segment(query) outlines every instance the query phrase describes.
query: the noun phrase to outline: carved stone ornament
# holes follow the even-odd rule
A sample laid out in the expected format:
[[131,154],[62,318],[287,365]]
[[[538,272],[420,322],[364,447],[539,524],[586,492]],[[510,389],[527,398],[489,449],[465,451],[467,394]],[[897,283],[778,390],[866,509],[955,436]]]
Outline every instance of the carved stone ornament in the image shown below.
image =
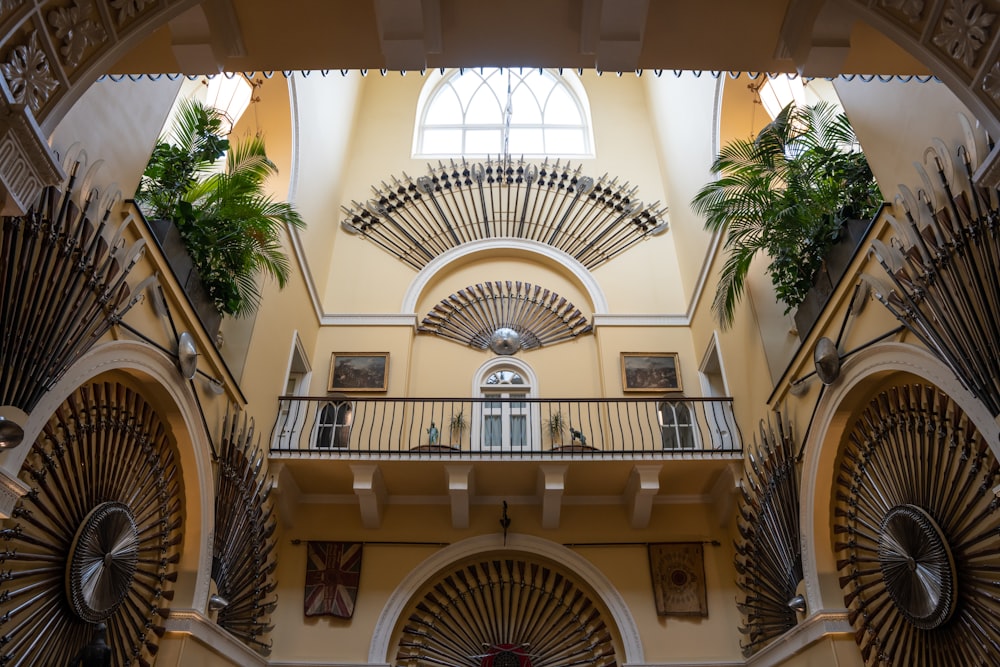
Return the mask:
[[996,15],[985,10],[982,2],[978,0],[951,0],[944,10],[942,18],[933,39],[934,44],[942,48],[953,58],[970,68],[974,66],[977,53],[990,39],[989,28],[993,25]]

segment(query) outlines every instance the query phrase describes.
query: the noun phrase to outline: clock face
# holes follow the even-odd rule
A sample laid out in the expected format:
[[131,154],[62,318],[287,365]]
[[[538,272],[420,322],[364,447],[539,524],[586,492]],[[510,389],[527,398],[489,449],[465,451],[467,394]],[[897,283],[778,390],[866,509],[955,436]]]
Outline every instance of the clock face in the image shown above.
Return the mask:
[[520,349],[520,336],[518,332],[511,328],[507,327],[501,327],[494,332],[490,340],[490,349],[500,355],[512,355]]

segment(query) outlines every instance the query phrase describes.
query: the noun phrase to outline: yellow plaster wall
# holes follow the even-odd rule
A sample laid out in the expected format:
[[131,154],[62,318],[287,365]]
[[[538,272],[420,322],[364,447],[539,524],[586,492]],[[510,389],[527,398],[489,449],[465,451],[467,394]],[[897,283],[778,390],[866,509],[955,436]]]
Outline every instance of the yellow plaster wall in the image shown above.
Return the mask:
[[[732,600],[736,593],[731,570],[732,553],[727,533],[713,520],[710,507],[699,505],[657,505],[649,529],[635,530],[629,527],[624,505],[564,506],[559,531],[542,530],[540,508],[535,505],[511,505],[512,532],[537,536],[565,544],[592,542],[629,542],[618,546],[578,547],[573,550],[597,567],[623,597],[637,625],[647,662],[738,660],[738,638],[732,629],[739,620]],[[297,509],[295,527],[279,538],[278,607],[272,619],[282,630],[274,635],[274,660],[333,660],[341,662],[366,662],[375,622],[393,591],[411,570],[438,550],[434,546],[365,545],[358,601],[353,619],[305,618],[302,608],[306,553],[304,545],[292,545],[291,539],[312,540],[456,542],[467,537],[498,532],[499,503],[473,506],[468,530],[452,530],[448,505],[390,505],[386,509],[382,528],[373,530],[362,528],[356,505],[304,504]],[[705,565],[708,588],[709,618],[657,617],[653,600],[646,542],[693,541],[717,539],[723,546],[705,545]]]
[[[372,195],[371,186],[406,173],[414,177],[426,174],[426,160],[410,158],[417,98],[425,80],[418,76],[389,73],[385,76],[369,75],[360,85],[359,109],[353,128],[349,165],[340,184],[341,203],[365,202]],[[584,172],[597,177],[605,173],[639,187],[639,197],[647,202],[664,199],[655,148],[647,138],[652,131],[642,84],[634,77],[602,77],[586,72],[582,80],[590,96],[598,158],[581,161]],[[416,272],[370,242],[340,230],[339,223],[343,216],[338,209],[330,209],[330,225],[337,225],[327,282],[322,289],[326,311],[338,313],[398,312],[402,292]],[[671,234],[650,239],[599,269],[601,282],[608,285],[613,312],[663,313],[683,311],[685,306]],[[322,174],[322,163],[302,161],[300,182]],[[634,266],[643,265],[642,290],[637,290]],[[308,137],[309,126],[302,127],[302,133]],[[372,275],[380,277],[375,286]]]

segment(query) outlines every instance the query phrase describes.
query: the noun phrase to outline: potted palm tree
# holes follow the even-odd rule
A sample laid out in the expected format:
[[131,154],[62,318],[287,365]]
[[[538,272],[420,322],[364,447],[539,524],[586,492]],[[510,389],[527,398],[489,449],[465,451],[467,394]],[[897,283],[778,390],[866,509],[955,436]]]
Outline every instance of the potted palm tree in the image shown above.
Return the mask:
[[844,222],[851,219],[869,220],[882,202],[881,194],[848,119],[829,103],[800,107],[789,105],[753,139],[736,139],[724,146],[711,167],[720,177],[704,186],[691,202],[695,211],[704,215],[706,229],[725,233],[724,247],[726,255],[713,303],[713,311],[724,329],[732,324],[735,308],[742,296],[751,262],[761,251],[771,259],[767,269],[779,299],[786,305],[786,313],[800,305],[808,293],[830,247],[842,236]]
[[545,427],[550,437],[552,447],[558,447],[562,445],[566,425],[565,420],[560,411],[557,410],[548,417],[545,423]]
[[452,416],[449,421],[449,426],[452,438],[452,446],[459,448],[461,447],[463,438],[464,431],[467,425],[463,411],[459,411]]
[[[282,248],[281,234],[286,225],[301,228],[305,223],[291,204],[275,200],[264,191],[265,182],[278,170],[267,156],[263,137],[256,135],[230,143],[221,133],[221,113],[194,100],[182,102],[169,135],[159,140],[147,165],[136,196],[137,204],[149,218],[169,220],[176,228],[215,307],[221,313],[238,317],[252,314],[260,304],[259,277],[273,277],[283,288],[290,274],[289,261]],[[224,153],[226,162],[222,170],[213,167]]]

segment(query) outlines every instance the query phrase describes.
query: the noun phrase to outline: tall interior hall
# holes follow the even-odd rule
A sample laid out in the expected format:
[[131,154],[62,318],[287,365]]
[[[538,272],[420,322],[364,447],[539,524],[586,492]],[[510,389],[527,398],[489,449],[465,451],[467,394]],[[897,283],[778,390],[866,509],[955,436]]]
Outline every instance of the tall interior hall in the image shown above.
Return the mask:
[[[1000,148],[1000,0],[509,0],[1,0],[0,25],[0,665],[116,665],[282,667],[807,667],[1000,665]],[[835,230],[803,303],[789,309],[771,280],[781,258],[737,251],[774,242],[766,229],[710,226],[698,193],[728,173],[715,159],[734,144],[752,152],[781,125],[789,101],[845,113],[879,190],[874,213]],[[211,226],[186,180],[173,214],[152,215],[147,164],[191,157],[168,151],[188,99],[209,112],[228,156],[193,179],[234,188],[225,159],[268,176],[251,203],[298,213],[272,230],[220,233],[190,252],[218,257],[248,240],[268,247],[237,275],[221,264],[193,269],[182,235]],[[221,277],[257,296],[237,314],[204,284]],[[742,295],[721,320],[718,293],[729,288],[736,261]],[[263,142],[274,173],[241,149]],[[789,192],[797,176],[785,170],[771,186]],[[788,143],[776,159],[793,162],[803,144]],[[815,170],[806,188],[830,176]]]

